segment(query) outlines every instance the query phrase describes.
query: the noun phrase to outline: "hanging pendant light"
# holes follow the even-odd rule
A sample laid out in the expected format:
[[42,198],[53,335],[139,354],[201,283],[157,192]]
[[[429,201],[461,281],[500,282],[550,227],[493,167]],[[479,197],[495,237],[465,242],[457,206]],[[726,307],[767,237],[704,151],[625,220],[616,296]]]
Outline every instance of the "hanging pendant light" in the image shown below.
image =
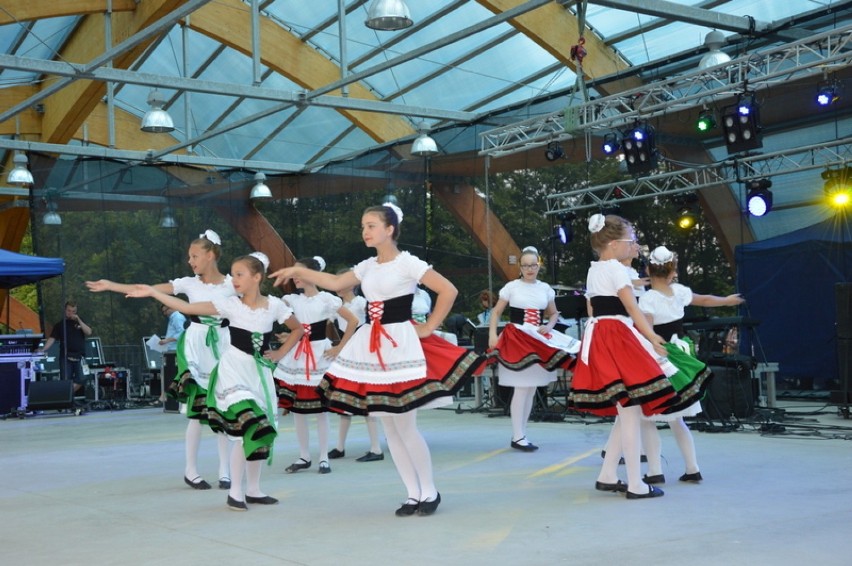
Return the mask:
[[165,133],[175,131],[173,120],[167,111],[162,108],[166,102],[161,92],[157,89],[153,89],[148,96],[147,102],[151,108],[143,117],[141,124],[141,130],[146,132],[155,133]]
[[439,153],[435,140],[428,135],[429,128],[425,121],[419,124],[418,128],[419,134],[412,144],[411,153],[416,156],[423,157],[427,157],[435,155]]
[[35,182],[31,172],[27,169],[28,160],[25,154],[21,152],[16,152],[13,158],[14,167],[9,173],[7,178],[8,184],[19,185],[31,185]]
[[259,200],[272,199],[273,197],[270,188],[265,184],[266,178],[265,173],[259,172],[254,175],[255,184],[250,193],[250,200]]
[[702,70],[726,63],[731,61],[731,57],[720,49],[726,43],[726,39],[721,32],[714,30],[707,34],[705,38],[704,45],[710,50],[701,59],[699,63],[698,68]]
[[177,228],[178,224],[172,210],[170,206],[166,206],[163,210],[161,219],[160,224],[160,228],[169,229]]
[[368,17],[364,24],[369,28],[382,31],[395,31],[407,28],[413,24],[408,7],[403,0],[373,0],[368,10]]

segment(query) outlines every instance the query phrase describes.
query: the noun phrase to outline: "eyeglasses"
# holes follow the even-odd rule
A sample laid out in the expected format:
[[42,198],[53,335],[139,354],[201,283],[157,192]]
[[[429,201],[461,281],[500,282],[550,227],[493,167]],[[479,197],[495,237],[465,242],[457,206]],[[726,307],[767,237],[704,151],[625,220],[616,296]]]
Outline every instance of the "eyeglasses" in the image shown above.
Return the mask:
[[534,269],[539,267],[539,265],[537,264],[520,264],[520,268],[525,269]]

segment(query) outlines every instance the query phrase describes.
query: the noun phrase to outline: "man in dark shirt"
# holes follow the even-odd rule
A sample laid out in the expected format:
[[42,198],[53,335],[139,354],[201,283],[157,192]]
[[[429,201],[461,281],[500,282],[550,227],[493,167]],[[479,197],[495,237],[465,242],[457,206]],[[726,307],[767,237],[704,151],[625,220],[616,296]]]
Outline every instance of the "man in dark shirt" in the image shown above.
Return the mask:
[[75,393],[84,387],[83,361],[85,356],[85,337],[92,335],[92,329],[81,320],[77,312],[77,306],[75,302],[69,300],[65,305],[65,318],[54,326],[51,333],[42,350],[47,351],[56,341],[60,342],[60,353],[59,357],[60,375],[63,380],[73,380]]

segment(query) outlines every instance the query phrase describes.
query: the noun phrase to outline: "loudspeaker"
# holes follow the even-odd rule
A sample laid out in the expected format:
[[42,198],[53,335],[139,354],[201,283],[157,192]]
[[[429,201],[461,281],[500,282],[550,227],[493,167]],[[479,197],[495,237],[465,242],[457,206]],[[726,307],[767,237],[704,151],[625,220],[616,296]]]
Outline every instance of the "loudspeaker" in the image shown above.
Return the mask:
[[7,362],[9,363],[0,363],[0,414],[7,414],[19,410],[21,403],[21,370],[18,368],[17,363]]
[[[177,373],[176,354],[175,352],[165,352],[163,355],[163,375],[166,391],[168,391],[170,385],[175,378]],[[174,399],[167,395],[164,405],[164,412],[171,412],[175,413],[179,412],[179,403]]]
[[73,384],[72,380],[59,380],[57,381],[35,381],[30,383],[28,395],[27,410],[33,411],[38,410],[47,410],[74,409]]
[[835,283],[836,309],[836,333],[838,338],[848,340],[852,339],[852,283]]
[[742,418],[749,418],[754,413],[754,384],[751,378],[750,368],[741,364],[724,366],[709,366],[713,374],[705,398],[701,401],[704,415],[713,420],[726,420],[731,417]]
[[837,340],[838,360],[838,369],[839,391],[832,391],[830,394],[830,402],[834,404],[845,405],[852,403],[852,339],[839,339]]

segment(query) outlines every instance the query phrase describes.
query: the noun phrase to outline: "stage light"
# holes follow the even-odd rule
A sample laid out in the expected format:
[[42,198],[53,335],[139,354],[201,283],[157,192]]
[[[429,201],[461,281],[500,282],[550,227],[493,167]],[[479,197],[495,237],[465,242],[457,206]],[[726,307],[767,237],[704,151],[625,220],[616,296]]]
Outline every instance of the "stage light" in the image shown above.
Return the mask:
[[569,244],[573,239],[573,228],[571,222],[575,217],[573,213],[559,215],[559,224],[554,226],[553,233],[553,239],[554,239],[563,245]]
[[738,98],[737,104],[725,108],[723,112],[722,125],[724,132],[724,138],[727,146],[728,152],[732,154],[762,147],[762,140],[759,107],[752,93],[742,93]]
[[548,161],[556,161],[564,156],[564,152],[560,144],[554,141],[554,142],[549,142],[545,151],[545,156]]
[[839,100],[839,89],[837,83],[832,81],[821,82],[818,88],[816,98],[817,104],[822,107],[827,107]]
[[763,217],[771,211],[773,200],[773,193],[769,190],[772,185],[771,179],[756,179],[746,183],[747,192],[746,203],[749,214],[756,217]]
[[615,133],[604,134],[604,140],[602,144],[602,149],[605,155],[611,155],[620,149],[621,146]]
[[840,169],[831,169],[824,171],[821,175],[825,181],[824,188],[824,193],[830,205],[836,208],[845,208],[852,204],[852,186],[849,181],[852,181],[852,169],[847,167]]
[[626,133],[622,140],[622,150],[627,167],[628,173],[635,175],[649,172],[657,167],[657,161],[658,157],[654,137],[654,130],[648,123],[642,123],[634,126],[634,128]]
[[698,119],[696,123],[696,127],[699,132],[706,132],[716,128],[717,124],[714,116],[712,111],[704,109],[699,115]]
[[678,227],[684,230],[688,230],[694,227],[697,222],[697,217],[691,208],[692,207],[683,207],[679,212],[677,222]]

